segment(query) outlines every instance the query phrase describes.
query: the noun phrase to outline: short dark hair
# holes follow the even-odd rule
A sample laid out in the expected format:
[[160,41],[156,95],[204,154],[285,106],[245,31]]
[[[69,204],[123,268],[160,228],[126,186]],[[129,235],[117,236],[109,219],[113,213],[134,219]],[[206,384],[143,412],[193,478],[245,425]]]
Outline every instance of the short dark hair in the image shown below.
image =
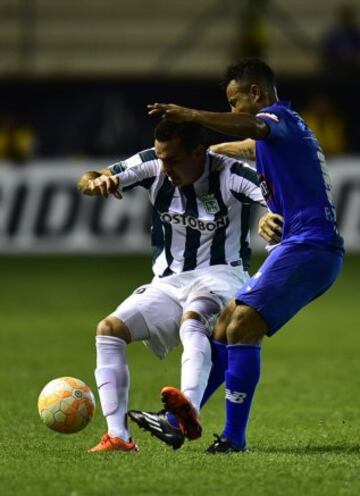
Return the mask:
[[249,86],[254,83],[258,83],[268,90],[271,90],[276,87],[276,81],[275,76],[271,68],[263,61],[260,59],[251,57],[249,58],[244,58],[237,63],[232,65],[227,69],[223,84],[226,88],[231,81],[235,80],[236,82],[248,84]]
[[185,122],[179,123],[170,121],[166,119],[162,119],[155,128],[154,135],[155,139],[161,142],[167,142],[174,138],[179,138],[182,144],[187,151],[193,151],[197,146],[202,145],[206,146],[206,133],[204,127],[192,122]]

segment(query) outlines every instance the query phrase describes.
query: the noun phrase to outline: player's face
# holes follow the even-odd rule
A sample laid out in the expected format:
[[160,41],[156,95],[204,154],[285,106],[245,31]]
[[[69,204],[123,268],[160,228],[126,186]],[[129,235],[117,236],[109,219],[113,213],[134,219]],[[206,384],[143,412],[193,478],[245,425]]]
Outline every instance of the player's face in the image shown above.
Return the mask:
[[201,145],[192,151],[189,151],[184,148],[179,138],[174,138],[168,141],[162,142],[155,139],[155,153],[161,162],[162,170],[168,177],[175,186],[180,187],[191,184],[199,178],[203,172],[204,168],[204,149]]
[[260,95],[258,85],[251,85],[250,90],[247,85],[244,85],[232,79],[228,85],[226,91],[228,101],[232,112],[240,113],[244,112],[245,113],[256,114],[261,106],[261,104],[259,108]]

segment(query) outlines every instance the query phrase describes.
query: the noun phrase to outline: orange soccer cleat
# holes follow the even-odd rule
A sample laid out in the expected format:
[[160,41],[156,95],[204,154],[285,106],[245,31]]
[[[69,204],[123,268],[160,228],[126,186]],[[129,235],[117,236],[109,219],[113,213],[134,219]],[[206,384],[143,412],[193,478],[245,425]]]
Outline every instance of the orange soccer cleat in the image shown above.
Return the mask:
[[191,440],[194,440],[202,436],[202,427],[195,409],[190,400],[179,390],[177,388],[168,386],[163,388],[160,393],[161,399],[166,409],[174,414],[184,429],[186,437]]
[[136,452],[140,450],[137,445],[133,442],[131,437],[128,443],[120,438],[112,437],[108,434],[104,434],[101,439],[100,443],[94,447],[88,450],[88,452],[96,452],[117,451],[121,451],[125,452],[134,451]]

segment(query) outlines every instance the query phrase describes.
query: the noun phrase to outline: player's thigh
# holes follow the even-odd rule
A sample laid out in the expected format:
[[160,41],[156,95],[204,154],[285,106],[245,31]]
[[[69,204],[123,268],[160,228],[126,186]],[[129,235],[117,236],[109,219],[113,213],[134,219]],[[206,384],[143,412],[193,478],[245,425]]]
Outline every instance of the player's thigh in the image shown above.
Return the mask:
[[320,295],[330,287],[339,273],[342,263],[342,257],[333,252],[298,244],[282,244],[272,252],[258,271],[236,294],[235,298],[238,303],[247,305],[256,310],[268,325],[268,335],[272,335],[297,313],[301,308]]
[[224,265],[217,266],[211,266],[206,271],[200,270],[190,285],[186,289],[187,293],[184,305],[185,310],[194,301],[198,299],[207,299],[212,300],[218,304],[217,313],[221,311],[234,295],[237,289],[243,285],[245,281],[249,279],[248,275],[241,269],[236,269],[230,266]]
[[151,349],[159,356],[167,353],[168,350],[179,344],[179,326],[182,313],[182,309],[179,303],[169,296],[166,292],[159,288],[149,284],[139,288],[125,300],[120,305],[111,315],[116,317],[125,323],[129,330],[131,337],[131,341],[147,341]]
[[211,334],[216,324],[217,332],[217,339],[222,340],[219,335],[226,336],[219,329],[225,329],[232,312],[230,302],[236,292],[249,278],[248,274],[243,271],[241,267],[234,268],[226,265],[211,266],[205,273],[200,271],[188,289],[188,293],[184,308],[187,311],[194,309],[202,302],[202,306],[204,310],[200,315],[210,322]]

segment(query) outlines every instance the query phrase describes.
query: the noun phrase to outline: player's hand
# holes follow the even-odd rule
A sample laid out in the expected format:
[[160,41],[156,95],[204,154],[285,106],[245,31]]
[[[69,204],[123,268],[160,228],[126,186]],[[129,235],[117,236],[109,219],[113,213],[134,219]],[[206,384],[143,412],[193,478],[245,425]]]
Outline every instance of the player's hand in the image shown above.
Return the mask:
[[147,105],[149,115],[160,115],[162,119],[167,119],[176,122],[188,122],[195,121],[197,113],[196,110],[183,107],[173,104],[167,104],[155,103]]
[[100,176],[101,176],[101,174],[95,171],[88,171],[80,178],[77,185],[80,192],[81,193],[85,195],[93,196],[94,194],[90,189],[90,181],[95,179]]
[[258,228],[258,234],[266,241],[270,244],[275,244],[280,242],[282,237],[282,228],[284,219],[281,215],[267,212],[260,218]]
[[122,197],[121,193],[118,190],[119,180],[117,176],[110,176],[103,175],[93,180],[89,181],[89,188],[92,194],[106,198],[112,193],[116,198],[121,199]]

